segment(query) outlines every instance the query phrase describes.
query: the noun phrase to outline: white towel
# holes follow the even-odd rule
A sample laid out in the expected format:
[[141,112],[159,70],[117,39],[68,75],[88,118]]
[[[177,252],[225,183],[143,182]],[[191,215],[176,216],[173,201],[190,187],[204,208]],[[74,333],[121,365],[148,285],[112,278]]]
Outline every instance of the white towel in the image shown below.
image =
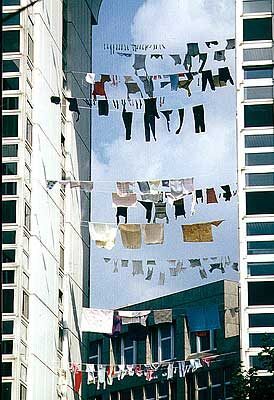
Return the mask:
[[97,247],[101,247],[110,250],[114,247],[115,243],[115,240],[117,232],[117,226],[114,224],[94,223],[90,222],[92,223],[89,223],[89,227],[91,239],[96,241],[96,243]]
[[112,333],[113,319],[113,310],[101,309],[87,308],[83,308],[82,312],[81,329],[84,332],[91,332],[111,334]]

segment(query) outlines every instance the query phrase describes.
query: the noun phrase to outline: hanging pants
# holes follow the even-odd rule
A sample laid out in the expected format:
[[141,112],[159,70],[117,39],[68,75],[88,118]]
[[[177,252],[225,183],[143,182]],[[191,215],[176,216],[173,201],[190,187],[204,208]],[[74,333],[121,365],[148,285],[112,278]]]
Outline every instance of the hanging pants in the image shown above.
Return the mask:
[[179,118],[180,122],[179,123],[179,127],[176,131],[176,134],[179,134],[181,130],[184,118],[184,109],[178,109],[179,114]]
[[155,141],[156,141],[155,128],[155,117],[159,119],[160,118],[157,111],[156,104],[156,98],[150,98],[148,99],[144,99],[145,105],[144,122],[145,134],[145,138],[146,142],[150,142],[150,131],[151,131]]
[[192,108],[194,117],[195,127],[195,131],[196,133],[205,132],[205,128],[204,113],[204,109],[203,105],[197,105],[199,106],[195,106]]
[[214,84],[212,72],[211,70],[204,70],[206,71],[202,71],[202,91],[205,91],[207,85],[207,81],[208,81],[212,90],[215,90],[215,86]]
[[122,117],[124,124],[124,125],[126,129],[126,140],[130,140],[131,138],[131,130],[132,124],[133,112],[126,112],[125,108],[124,108],[122,113]]

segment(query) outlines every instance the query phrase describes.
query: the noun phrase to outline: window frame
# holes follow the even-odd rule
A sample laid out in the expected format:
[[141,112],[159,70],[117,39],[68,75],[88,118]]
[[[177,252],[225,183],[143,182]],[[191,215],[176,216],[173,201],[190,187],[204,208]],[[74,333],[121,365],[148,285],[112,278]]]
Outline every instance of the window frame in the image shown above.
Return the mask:
[[121,364],[129,364],[124,361],[126,361],[125,352],[132,349],[132,357],[133,361],[132,364],[136,364],[137,362],[137,341],[132,339],[132,345],[130,346],[125,346],[125,338],[126,337],[122,336],[120,342],[120,350],[121,354],[120,361],[121,359]]
[[[170,327],[170,336],[165,336],[167,337],[162,338],[162,332],[163,326],[159,326],[157,332],[157,361],[159,362],[168,361],[174,359],[175,354],[174,351],[174,326],[173,324],[164,325]],[[170,340],[170,358],[163,360],[162,357],[162,342],[166,341],[169,340]]]
[[[102,359],[102,345],[101,341],[96,341],[92,342],[95,343],[97,348],[97,353],[96,355],[88,356],[89,363],[97,365],[101,363]],[[90,353],[90,349],[89,347],[89,351]],[[96,362],[93,361],[96,360]]]

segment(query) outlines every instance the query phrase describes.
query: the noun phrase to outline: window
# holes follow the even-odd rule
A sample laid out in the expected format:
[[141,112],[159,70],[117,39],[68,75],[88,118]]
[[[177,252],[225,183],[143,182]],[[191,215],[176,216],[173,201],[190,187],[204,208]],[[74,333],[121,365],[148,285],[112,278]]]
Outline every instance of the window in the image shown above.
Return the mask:
[[231,367],[228,367],[224,369],[224,396],[225,400],[233,400],[232,393],[231,385],[232,377],[232,372],[233,372]]
[[16,195],[17,193],[17,182],[6,182],[2,183],[2,195]]
[[31,209],[29,205],[25,203],[25,210],[24,223],[25,227],[29,230],[31,229]]
[[29,33],[28,36],[28,56],[33,63],[34,55],[34,43],[32,38]]
[[12,354],[13,352],[13,340],[3,340],[2,343],[2,354]]
[[273,152],[270,152],[266,153],[254,153],[246,154],[245,157],[245,163],[247,166],[266,165],[274,165],[274,154]]
[[9,400],[11,400],[12,384],[11,382],[2,382],[2,399]]
[[61,245],[60,248],[60,266],[59,264],[60,269],[64,270],[64,249]]
[[250,367],[259,369],[260,370],[266,370],[266,365],[264,361],[257,356],[251,356],[249,357]]
[[169,385],[167,381],[165,381],[158,384],[158,399],[164,400],[169,400]]
[[27,339],[27,326],[23,323],[21,323],[21,337],[26,343]]
[[249,314],[249,326],[252,327],[274,327],[274,314],[268,313],[261,313],[259,314]]
[[24,178],[27,183],[30,184],[31,180],[31,172],[29,167],[25,164],[24,174]]
[[26,382],[27,378],[27,367],[25,365],[21,364],[20,373],[20,377],[22,380]]
[[23,290],[22,297],[22,313],[24,317],[28,319],[29,317],[29,298],[28,294],[24,291]]
[[15,77],[16,78],[3,78],[3,90],[19,90],[19,78]]
[[271,86],[258,86],[254,87],[245,87],[244,90],[244,98],[245,100],[262,99],[272,99],[273,97],[273,87]]
[[274,241],[253,241],[247,243],[247,253],[248,255],[261,254],[274,254]]
[[29,289],[29,276],[27,274],[23,273],[23,277],[22,281],[24,282],[22,282],[23,286],[25,289]]
[[121,364],[135,364],[137,360],[137,354],[136,356],[137,349],[137,345],[136,341],[133,340],[126,336],[122,338],[121,339]]
[[1,118],[3,118],[3,137],[18,137],[18,115],[5,115]]
[[248,274],[251,276],[259,276],[270,275],[274,275],[274,262],[258,262],[256,263],[247,263],[248,270]]
[[13,334],[14,325],[14,321],[13,320],[9,320],[7,321],[2,321],[2,334],[5,335],[9,335]]
[[216,330],[208,330],[210,331],[192,332],[190,337],[191,347],[191,352],[194,353],[199,353],[205,351],[212,350],[216,348]]
[[14,311],[14,289],[3,289],[3,309],[3,313],[13,313]]
[[247,230],[247,234],[248,236],[257,235],[274,235],[274,222],[255,222],[253,223],[247,223],[246,226]]
[[259,48],[243,49],[243,61],[257,61],[268,60],[272,60],[272,47],[269,47],[265,48]]
[[27,119],[26,134],[26,140],[31,146],[32,144],[32,134],[33,126],[29,119]]
[[15,162],[10,162],[6,163],[3,163],[3,175],[17,175],[17,163]]
[[156,400],[156,385],[154,384],[149,384],[145,386],[145,400]]
[[265,40],[272,40],[272,19],[271,17],[269,18],[243,19],[243,39],[244,41]]
[[11,377],[12,375],[12,362],[3,362],[2,365],[2,377]]
[[2,234],[2,243],[5,244],[15,244],[16,242],[16,231],[3,231]]
[[5,284],[13,284],[14,282],[15,271],[13,270],[2,270],[2,283]]
[[23,253],[23,263],[22,263],[24,268],[27,270],[28,270],[29,266],[29,259],[28,255],[24,252]]
[[101,362],[101,343],[97,341],[94,341],[89,343],[89,363],[94,364],[100,364]]
[[274,190],[273,192],[269,191],[270,192],[267,191],[263,192],[247,192],[246,195],[246,215],[263,214],[273,214],[274,212]]
[[3,263],[11,263],[15,262],[15,249],[5,249],[2,251]]
[[263,333],[254,333],[250,334],[249,335],[249,347],[262,347],[265,345],[272,347],[274,347],[274,334],[272,333],[267,334]]
[[19,98],[17,97],[5,97],[1,100],[3,101],[3,110],[17,110],[19,107]]
[[162,361],[169,360],[174,358],[174,329],[172,325],[168,324],[169,325],[164,325],[159,328],[158,331],[158,361]]
[[273,297],[274,289],[274,282],[270,282],[267,281],[263,282],[249,282],[248,285],[248,305],[252,306],[253,305],[274,305],[274,295]]
[[243,5],[243,9],[244,13],[257,13],[270,12],[272,11],[272,7],[271,0],[244,0]]
[[205,370],[204,372],[199,372],[197,375],[197,384],[198,400],[209,400],[208,385],[208,374]]
[[17,157],[18,153],[18,145],[16,144],[10,144],[8,145],[3,145],[2,148],[2,156],[5,157]]
[[[132,389],[133,395],[133,400],[143,400],[144,396],[143,398],[143,387],[137,387]],[[118,400],[118,396],[117,398],[113,397],[111,397],[111,400]]]
[[11,30],[7,31],[3,31],[2,34],[2,39],[3,53],[10,52],[19,52],[20,50],[20,31],[18,30]]
[[223,398],[223,370],[221,369],[215,369],[210,372],[211,386],[211,400],[218,400]]
[[58,332],[58,349],[61,353],[63,350],[63,336],[64,338],[63,328],[60,326],[59,325]]
[[19,72],[20,68],[20,60],[18,59],[15,59],[11,60],[3,60],[2,64],[3,66],[3,73],[10,72]]
[[267,173],[257,173],[259,174],[254,173],[246,174],[246,185],[249,186],[273,186],[274,184],[274,172],[271,172]]
[[273,126],[274,118],[274,113],[273,104],[259,104],[255,105],[245,105],[244,108],[244,126],[247,127],[254,127]]
[[120,400],[131,400],[131,391],[129,388],[128,390],[124,390],[120,392]]
[[27,389],[24,385],[20,384],[20,400],[26,400],[27,398]]
[[3,6],[9,6],[16,5],[20,5],[20,0],[3,0]]
[[12,12],[13,13],[7,13],[3,14],[3,26],[20,25],[20,15],[21,14]]
[[245,136],[245,146],[246,148],[263,147],[274,147],[274,135],[272,134],[267,134],[265,135],[251,135]]
[[268,78],[272,79],[273,75],[273,66],[271,65],[267,65],[269,66],[260,66],[248,67],[244,67],[244,79],[268,79]]
[[5,223],[16,223],[16,200],[8,200],[2,202],[2,222]]

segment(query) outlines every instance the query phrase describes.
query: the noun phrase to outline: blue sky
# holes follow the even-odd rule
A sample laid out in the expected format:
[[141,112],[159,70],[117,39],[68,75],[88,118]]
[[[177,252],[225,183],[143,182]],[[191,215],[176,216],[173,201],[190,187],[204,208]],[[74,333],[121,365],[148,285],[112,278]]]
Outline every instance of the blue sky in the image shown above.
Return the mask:
[[[211,91],[201,92],[201,86],[193,86],[192,97],[187,97],[185,91],[171,92],[169,88],[159,90],[156,83],[155,95],[166,95],[165,109],[173,108],[171,132],[167,132],[165,119],[161,117],[156,123],[157,142],[144,143],[143,112],[135,112],[133,118],[132,140],[126,143],[124,128],[121,115],[122,109],[111,111],[109,117],[98,117],[97,111],[93,109],[92,143],[93,147],[92,178],[95,182],[92,197],[92,220],[98,222],[115,222],[115,211],[111,203],[111,192],[115,190],[115,181],[127,180],[167,179],[194,176],[196,188],[216,187],[228,183],[236,185],[235,85]],[[170,277],[167,259],[184,259],[228,255],[237,262],[237,196],[230,202],[221,202],[216,205],[199,205],[195,215],[175,220],[172,206],[167,208],[171,223],[165,226],[165,243],[161,246],[144,246],[139,250],[127,250],[122,247],[119,235],[116,246],[110,251],[98,249],[92,244],[91,265],[91,306],[110,308],[132,303],[222,279],[238,279],[238,274],[230,268],[223,275],[219,270],[208,274],[208,279],[201,280],[198,270],[189,268],[178,277]],[[205,49],[204,41],[219,40],[218,50],[225,47],[225,39],[234,37],[234,1],[198,0],[124,0],[115,1],[103,0],[98,25],[93,28],[93,72],[126,75],[134,75],[133,59],[110,54],[102,48],[104,43],[164,43],[167,49],[163,60],[147,60],[148,74],[176,73],[185,69],[181,66],[175,66],[168,53],[184,54],[187,42],[199,42],[200,50]],[[216,219],[225,219],[224,223],[214,230],[214,242],[207,244],[186,244],[181,241],[181,224],[211,221]],[[103,257],[145,260],[153,257],[158,261],[151,281],[145,281],[143,276],[132,276],[131,266],[127,269],[119,267],[118,273],[112,273],[113,263],[104,264]],[[192,105],[204,104],[206,116],[206,134],[201,135],[195,134],[193,124]],[[212,68],[216,74],[219,67],[228,65],[234,79],[235,52],[228,50],[226,62],[214,62],[210,52],[205,70]],[[144,208],[140,205],[135,209],[129,209],[129,223],[146,223]],[[106,86],[108,98],[126,97],[125,85],[121,84],[119,90]],[[185,118],[182,130],[178,136],[173,133],[178,128],[178,108],[185,108]],[[166,284],[158,287],[159,272],[166,272]]]

